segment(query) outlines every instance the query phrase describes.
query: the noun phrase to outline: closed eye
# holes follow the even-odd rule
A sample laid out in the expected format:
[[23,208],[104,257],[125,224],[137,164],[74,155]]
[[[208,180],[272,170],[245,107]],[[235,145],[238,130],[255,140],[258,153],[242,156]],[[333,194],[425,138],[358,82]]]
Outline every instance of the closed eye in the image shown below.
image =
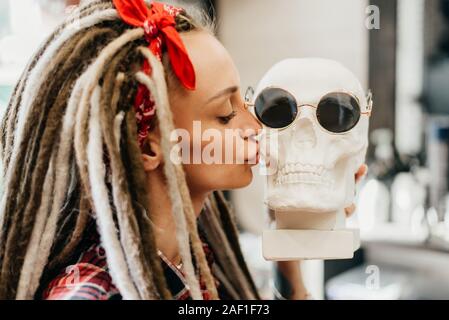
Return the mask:
[[224,124],[225,124],[229,123],[231,119],[235,117],[236,113],[236,112],[234,109],[230,114],[226,116],[218,117],[219,121]]

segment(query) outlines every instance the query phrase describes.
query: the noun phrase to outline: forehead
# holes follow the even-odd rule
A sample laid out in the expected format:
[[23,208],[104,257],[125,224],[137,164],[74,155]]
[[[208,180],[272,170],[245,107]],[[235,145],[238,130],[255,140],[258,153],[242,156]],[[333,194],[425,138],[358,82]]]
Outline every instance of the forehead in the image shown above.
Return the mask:
[[181,33],[181,37],[187,49],[190,58],[194,67],[196,76],[196,90],[192,93],[205,91],[212,93],[216,90],[220,90],[229,86],[239,84],[239,75],[231,57],[228,52],[220,42],[212,35],[205,31],[192,31],[194,32]]
[[274,65],[264,76],[260,82],[256,91],[256,94],[265,88],[271,86],[280,87],[289,91],[300,101],[307,102],[316,102],[327,93],[335,91],[344,91],[349,92],[355,95],[362,101],[364,100],[364,94],[358,79],[347,69],[339,63],[331,60],[314,58],[308,58],[304,59],[290,59],[284,60]]

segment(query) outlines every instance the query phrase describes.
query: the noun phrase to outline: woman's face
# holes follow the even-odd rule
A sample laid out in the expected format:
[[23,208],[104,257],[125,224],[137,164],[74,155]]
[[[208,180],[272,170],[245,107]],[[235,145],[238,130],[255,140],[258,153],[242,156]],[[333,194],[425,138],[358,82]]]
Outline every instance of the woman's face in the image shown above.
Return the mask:
[[205,31],[180,34],[183,40],[195,70],[196,78],[196,89],[191,91],[178,87],[170,92],[170,102],[174,117],[175,127],[189,134],[188,148],[182,151],[184,167],[190,191],[201,192],[238,188],[248,185],[252,179],[251,167],[258,163],[258,144],[255,137],[261,126],[246,108],[240,92],[240,79],[235,66],[229,54],[219,41],[213,36]]

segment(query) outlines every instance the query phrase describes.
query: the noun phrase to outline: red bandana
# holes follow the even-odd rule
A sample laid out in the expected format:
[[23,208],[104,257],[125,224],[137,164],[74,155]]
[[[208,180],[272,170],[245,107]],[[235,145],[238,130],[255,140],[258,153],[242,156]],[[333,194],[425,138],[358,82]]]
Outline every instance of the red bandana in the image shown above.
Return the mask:
[[[113,0],[114,5],[123,21],[130,25],[143,28],[145,32],[145,37],[149,44],[149,50],[161,61],[163,49],[166,49],[174,72],[184,87],[191,90],[195,90],[195,72],[186,50],[178,33],[175,28],[175,18],[183,9],[157,2],[152,2],[149,9],[143,0]],[[150,124],[155,112],[155,106],[151,94],[144,85],[139,85],[134,103],[138,129],[138,140],[141,147],[143,146],[150,128]],[[149,75],[151,72],[151,68],[147,60],[145,59],[142,71]]]

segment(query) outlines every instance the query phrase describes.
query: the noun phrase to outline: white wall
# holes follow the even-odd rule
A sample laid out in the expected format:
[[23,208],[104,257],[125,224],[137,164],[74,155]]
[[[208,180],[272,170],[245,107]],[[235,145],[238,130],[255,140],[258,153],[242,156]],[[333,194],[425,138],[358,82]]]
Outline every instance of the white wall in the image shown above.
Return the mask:
[[219,17],[218,22],[218,34],[220,39],[231,53],[241,73],[243,86],[250,84],[255,85],[267,69],[276,62],[284,58],[295,57],[316,56],[338,60],[354,72],[365,86],[367,82],[367,75],[368,43],[367,30],[364,25],[367,0],[280,0],[276,1],[264,0],[219,0],[217,8]]
[[[368,78],[368,31],[365,27],[365,9],[368,5],[368,0],[281,0],[277,1],[261,0],[219,0],[217,8],[218,17],[218,37],[230,52],[240,72],[243,94],[248,85],[255,87],[262,76],[273,64],[285,58],[314,56],[337,60],[354,72],[366,89]],[[248,187],[233,193],[233,198],[240,221],[246,228],[255,233],[260,233],[266,226],[266,209],[263,204],[264,188],[264,178],[256,175],[252,184]],[[321,278],[323,270],[320,262],[306,263],[305,279],[313,295],[317,298],[323,297]]]

